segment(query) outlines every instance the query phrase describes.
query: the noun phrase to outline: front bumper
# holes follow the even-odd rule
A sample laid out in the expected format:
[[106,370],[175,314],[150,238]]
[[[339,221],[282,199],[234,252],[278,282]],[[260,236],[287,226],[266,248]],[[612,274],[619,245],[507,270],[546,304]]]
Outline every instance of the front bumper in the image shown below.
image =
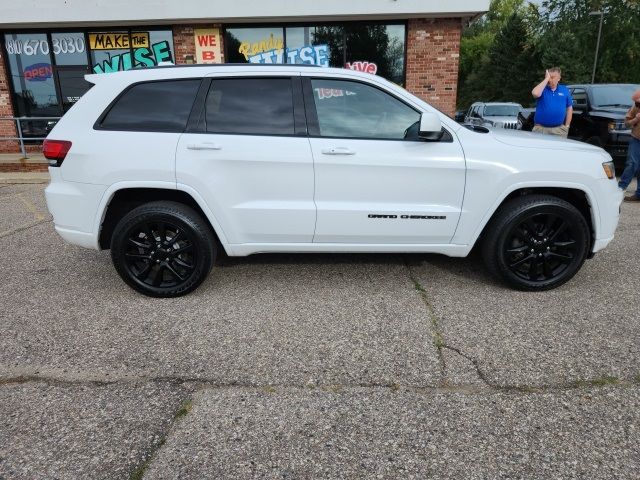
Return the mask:
[[599,228],[596,229],[596,236],[593,243],[592,254],[603,249],[613,240],[615,231],[619,223],[621,204],[625,195],[620,188],[618,188],[616,180],[608,179],[602,179],[597,182],[597,193],[599,216]]

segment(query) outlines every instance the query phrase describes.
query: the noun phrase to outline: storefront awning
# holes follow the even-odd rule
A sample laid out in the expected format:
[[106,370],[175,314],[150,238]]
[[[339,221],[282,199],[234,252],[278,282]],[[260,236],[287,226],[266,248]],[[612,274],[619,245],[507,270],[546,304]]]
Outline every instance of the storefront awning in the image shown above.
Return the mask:
[[279,0],[275,1],[249,0],[234,2],[226,0],[139,0],[135,2],[128,0],[96,0],[89,2],[85,0],[23,0],[13,2],[3,1],[0,29],[36,27],[46,27],[51,28],[73,26],[124,25],[146,24],[229,23],[303,22],[390,19],[459,17],[470,18],[488,10],[490,0],[320,0]]

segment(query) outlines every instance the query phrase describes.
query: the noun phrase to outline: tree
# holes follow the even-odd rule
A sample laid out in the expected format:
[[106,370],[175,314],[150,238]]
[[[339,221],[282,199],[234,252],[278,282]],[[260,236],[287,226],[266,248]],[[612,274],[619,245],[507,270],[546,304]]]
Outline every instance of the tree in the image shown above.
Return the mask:
[[[504,85],[515,78],[521,81],[523,73],[513,74],[513,64],[521,64],[527,67],[527,76],[532,66],[528,63],[536,58],[530,45],[534,27],[528,24],[537,19],[537,9],[521,0],[492,0],[489,12],[465,29],[461,38],[460,59],[460,67],[458,81],[458,106],[463,109],[475,101],[500,98]],[[500,85],[489,65],[492,61],[493,68],[497,67],[502,71],[507,70],[511,76],[503,79]],[[521,54],[525,56],[527,60],[512,59],[511,44]],[[509,60],[508,68],[504,68],[499,63],[499,57]],[[503,43],[503,48],[496,47],[496,41]],[[521,85],[514,88],[521,91]],[[509,101],[514,98],[504,98]]]
[[638,63],[640,59],[640,4],[635,0],[547,0],[543,5],[543,14],[540,26],[540,36],[538,48],[544,65],[548,66],[557,64],[563,68],[563,79],[569,82],[590,82],[597,42],[599,16],[589,14],[595,11],[604,11],[602,34],[596,77],[596,83],[606,83],[610,82],[633,83],[640,82],[640,67]]
[[595,83],[640,83],[640,2],[636,0],[545,0],[540,9],[519,0],[492,0],[489,12],[464,30],[461,42],[458,106],[465,108],[474,101],[487,100],[517,100],[526,105],[533,100],[527,93],[543,78],[545,69],[558,65],[562,70],[563,83],[589,83],[591,79],[597,41],[599,16],[589,14],[595,11],[604,11],[602,34]]
[[487,62],[481,71],[486,80],[482,84],[485,90],[485,101],[513,101],[526,105],[531,102],[532,80],[536,74],[537,59],[533,48],[530,44],[527,28],[524,20],[519,13],[514,12],[497,34],[490,48]]

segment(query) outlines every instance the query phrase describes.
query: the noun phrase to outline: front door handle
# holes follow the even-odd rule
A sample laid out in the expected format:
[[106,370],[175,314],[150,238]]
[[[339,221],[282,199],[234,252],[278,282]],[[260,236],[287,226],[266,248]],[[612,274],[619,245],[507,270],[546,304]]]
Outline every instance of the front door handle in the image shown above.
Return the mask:
[[332,147],[330,148],[324,149],[323,148],[322,153],[326,155],[354,155],[356,152],[346,147]]
[[206,143],[189,144],[187,145],[187,149],[194,150],[220,150],[222,149],[221,145],[213,143],[208,143],[204,142]]

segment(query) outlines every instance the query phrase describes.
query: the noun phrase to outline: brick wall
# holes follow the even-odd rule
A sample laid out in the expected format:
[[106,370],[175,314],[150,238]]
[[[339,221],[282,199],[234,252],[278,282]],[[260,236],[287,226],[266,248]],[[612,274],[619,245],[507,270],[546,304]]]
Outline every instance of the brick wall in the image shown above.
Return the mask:
[[462,27],[461,19],[410,19],[408,23],[407,46],[406,89],[446,113],[454,116],[456,103],[460,40]]
[[213,25],[205,24],[200,24],[196,25],[175,25],[173,28],[173,36],[175,55],[175,64],[185,64],[186,56],[192,56],[195,60],[195,51],[194,28],[218,28],[220,35],[221,63],[224,63],[224,45],[222,35],[222,26],[217,24]]
[[[5,63],[2,52],[0,52],[0,117],[9,117],[14,116],[13,109],[11,103],[9,84],[8,67]],[[6,120],[0,120],[0,137],[15,136],[17,135],[14,121]],[[11,153],[20,152],[19,147],[17,142],[13,141],[0,140],[0,153]]]

